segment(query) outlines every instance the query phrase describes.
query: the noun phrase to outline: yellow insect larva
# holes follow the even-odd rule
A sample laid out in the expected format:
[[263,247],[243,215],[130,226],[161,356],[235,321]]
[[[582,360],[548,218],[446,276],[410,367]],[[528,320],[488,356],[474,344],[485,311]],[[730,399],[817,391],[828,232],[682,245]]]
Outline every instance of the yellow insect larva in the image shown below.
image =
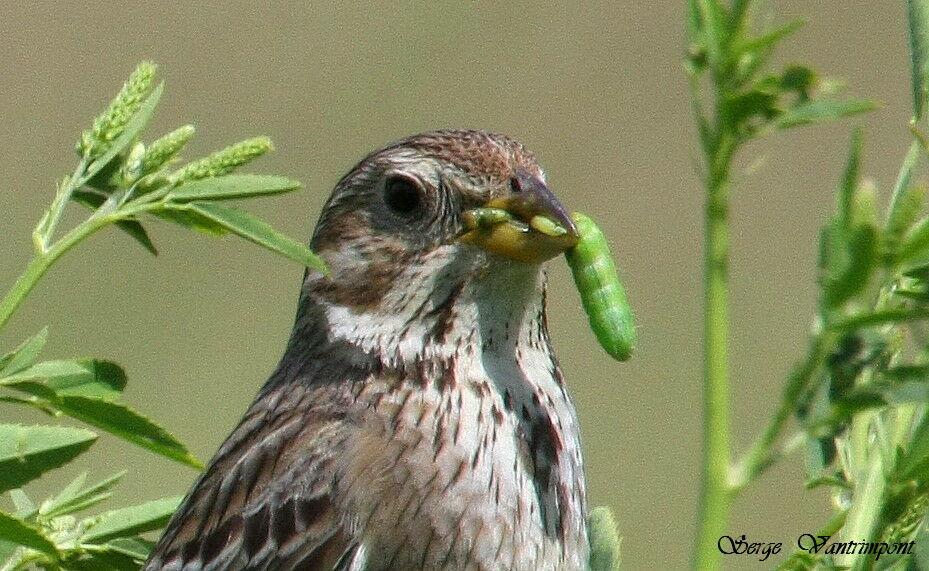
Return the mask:
[[513,221],[513,216],[504,209],[484,207],[486,208],[477,208],[464,212],[463,217],[463,223],[466,229],[489,228],[503,222]]
[[529,225],[534,230],[552,237],[563,236],[567,234],[567,230],[548,217],[539,215],[536,215],[530,220]]

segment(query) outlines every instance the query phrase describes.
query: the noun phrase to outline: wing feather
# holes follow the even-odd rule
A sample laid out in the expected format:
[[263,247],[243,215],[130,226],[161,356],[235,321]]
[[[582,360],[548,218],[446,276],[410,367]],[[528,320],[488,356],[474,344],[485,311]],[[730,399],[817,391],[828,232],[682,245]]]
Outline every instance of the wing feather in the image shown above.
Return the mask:
[[335,456],[350,435],[344,411],[318,392],[327,392],[325,388],[288,385],[276,388],[276,392],[304,393],[281,395],[271,391],[262,394],[224,444],[172,519],[144,570],[231,570],[235,569],[300,570],[332,569],[358,548],[342,513],[335,505]]

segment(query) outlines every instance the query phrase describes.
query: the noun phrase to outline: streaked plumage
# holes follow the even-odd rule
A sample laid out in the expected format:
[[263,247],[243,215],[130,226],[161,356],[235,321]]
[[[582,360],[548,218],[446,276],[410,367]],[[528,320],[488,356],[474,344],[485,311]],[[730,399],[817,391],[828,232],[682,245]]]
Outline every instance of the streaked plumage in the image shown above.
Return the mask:
[[510,138],[478,131],[442,131],[413,136],[367,156],[339,182],[322,212],[311,245],[326,261],[332,277],[312,271],[305,276],[293,333],[280,364],[172,519],[145,569],[347,569],[585,569],[588,554],[584,479],[576,416],[547,336],[544,302],[545,278],[540,265],[513,261],[461,241],[463,212],[545,180],[532,154]]

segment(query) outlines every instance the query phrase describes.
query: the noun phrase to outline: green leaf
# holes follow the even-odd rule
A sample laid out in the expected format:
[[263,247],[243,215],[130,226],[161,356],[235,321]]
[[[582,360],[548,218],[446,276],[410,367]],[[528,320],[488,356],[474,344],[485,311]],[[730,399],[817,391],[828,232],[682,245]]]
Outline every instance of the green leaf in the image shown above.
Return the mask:
[[299,181],[279,176],[240,174],[242,175],[231,175],[195,180],[183,183],[173,189],[167,194],[166,199],[175,202],[187,202],[195,200],[219,200],[234,199],[276,194],[292,191],[300,187]]
[[891,405],[899,405],[909,403],[924,403],[929,402],[929,382],[925,380],[912,382],[885,384],[887,385],[875,384],[872,386],[871,391],[880,393],[884,400]]
[[929,381],[929,365],[901,365],[889,368],[881,372],[881,376],[889,379],[894,382],[917,381]]
[[812,100],[810,101],[802,102],[787,109],[776,119],[775,124],[777,128],[784,129],[821,122],[833,120],[870,111],[876,108],[874,102],[867,100],[834,101],[822,100]]
[[925,193],[923,187],[911,187],[910,182],[913,170],[921,153],[919,143],[913,142],[910,146],[902,164],[896,180],[890,203],[888,208],[887,229],[889,239],[894,242],[899,241],[905,232],[912,226],[923,206]]
[[[835,451],[834,439],[830,437],[814,436],[809,429],[806,434],[805,459],[805,468],[808,488],[817,484],[816,483],[823,478],[823,474],[828,473],[833,465],[836,456]],[[808,422],[808,426],[812,424]]]
[[843,488],[851,491],[855,488],[848,483],[848,482],[841,478],[834,476],[825,476],[807,481],[804,485],[805,489],[810,490],[825,486]]
[[0,377],[6,376],[15,373],[32,365],[46,342],[49,328],[45,327],[38,333],[24,342],[14,350],[0,358]]
[[779,101],[779,94],[769,85],[760,85],[745,93],[740,93],[728,96],[724,101],[722,107],[727,123],[740,126],[741,128],[750,130],[758,127],[780,114]]
[[[886,255],[888,261],[898,265],[901,261],[919,259],[929,243],[928,236],[915,234],[909,237],[917,237],[917,242],[904,243],[904,239],[911,230],[916,230],[915,224],[916,220],[923,208],[924,194],[922,187],[910,187],[899,196],[892,206],[885,234]],[[924,228],[921,232],[927,232]]]
[[67,567],[67,571],[139,571],[142,562],[136,560],[123,554],[112,551],[108,549],[99,549],[92,552],[85,551],[80,558],[73,558],[68,561]]
[[16,511],[14,515],[22,519],[28,519],[36,514],[37,511],[35,505],[26,493],[20,488],[9,490],[9,495]]
[[[124,219],[114,222],[116,226],[128,234],[147,250],[154,255],[159,254],[147,232],[139,221],[132,219]],[[77,190],[72,195],[72,199],[92,210],[96,210],[106,199],[105,195],[95,192]]]
[[873,226],[865,225],[859,227],[854,230],[848,244],[851,255],[850,263],[843,277],[836,283],[834,292],[839,299],[847,299],[861,291],[866,287],[878,260],[878,242],[879,236],[877,231]]
[[[41,363],[22,371],[14,376],[0,379],[0,383],[34,396],[38,399],[25,403],[46,410],[56,410],[109,432],[145,448],[199,469],[201,465],[177,439],[157,424],[123,404],[111,401],[119,396],[126,383],[125,372],[117,365],[108,361],[89,359],[71,361],[52,361]],[[45,378],[44,383],[32,379]]]
[[914,559],[917,565],[917,568],[922,570],[929,569],[929,515],[925,515],[921,521],[914,537]]
[[[794,32],[804,24],[798,20],[770,32],[756,37],[741,40],[732,50],[732,58],[735,62],[736,71],[730,73],[730,77],[726,77],[726,82],[734,86],[740,87],[748,83],[757,82],[757,77],[768,61],[778,42]],[[808,90],[797,89],[803,86],[808,86],[817,80],[815,73],[808,69],[801,66],[791,66],[782,74],[777,91],[781,92],[794,91],[802,98],[808,98]],[[801,70],[811,71],[808,76],[797,72]],[[804,81],[798,83],[799,78]]]
[[867,284],[878,260],[878,235],[875,227],[864,225],[849,231],[850,236],[847,241],[843,241],[844,250],[839,256],[834,249],[831,256],[840,258],[827,265],[826,272],[822,283],[824,300],[828,308],[835,308],[847,301],[862,290]]
[[62,360],[53,360],[38,363],[5,377],[0,379],[0,383],[5,384],[26,380],[32,380],[84,374],[88,373],[87,368],[74,361]]
[[784,91],[792,91],[798,96],[798,101],[807,101],[810,97],[811,93],[816,85],[819,83],[819,79],[815,71],[808,67],[800,65],[794,65],[786,68],[781,75],[780,88]]
[[912,226],[910,230],[905,236],[897,252],[897,259],[900,264],[908,267],[921,266],[929,257],[929,217],[925,217]]
[[62,557],[52,540],[44,534],[42,530],[27,523],[7,513],[0,511],[0,539],[30,548],[43,553],[58,561]]
[[732,0],[728,7],[727,20],[725,24],[728,29],[731,36],[735,38],[746,34],[748,15],[748,9],[753,0]]
[[75,190],[70,197],[79,204],[86,207],[91,210],[96,210],[109,198],[104,194],[95,190]]
[[[846,394],[832,405],[829,418],[824,422],[835,425],[848,419],[855,414],[868,409],[912,403],[922,403],[929,402],[929,383],[923,381],[919,382],[891,383],[874,383],[856,388]],[[824,424],[817,421],[817,425]]]
[[48,406],[57,401],[58,397],[57,393],[52,389],[42,382],[38,381],[21,380],[15,381],[5,382],[3,385],[30,395],[37,399],[28,399],[27,404],[43,410],[48,410]]
[[144,562],[118,552],[102,547],[88,548],[87,544],[83,544],[80,548],[80,557],[70,557],[67,561],[67,565],[63,571],[138,571]]
[[905,480],[917,477],[921,477],[929,467],[929,415],[924,415],[921,421],[914,431],[907,448],[897,463],[896,472],[900,480]]
[[872,188],[859,184],[861,144],[861,132],[857,129],[853,136],[848,160],[837,198],[837,213],[823,230],[820,241],[820,259],[822,299],[828,309],[837,307],[861,291],[866,285],[879,260],[880,235],[875,226],[875,213]]
[[853,217],[855,194],[859,187],[860,177],[860,167],[862,147],[862,129],[855,129],[853,133],[848,157],[837,199],[837,215],[840,228],[843,232],[850,227]]
[[69,559],[68,564],[68,571],[138,571],[147,558],[152,548],[151,544],[139,538],[118,538],[100,545],[94,546],[91,552],[84,543],[81,547],[83,554],[79,560]]
[[165,525],[182,500],[184,496],[176,496],[152,501],[107,512],[93,518],[96,523],[89,526],[82,540],[89,543],[103,543],[121,537],[129,537],[142,533],[159,529]]
[[195,230],[208,235],[215,236],[224,236],[229,232],[221,225],[205,217],[194,212],[174,209],[170,209],[170,204],[163,209],[152,212],[157,216],[163,219],[189,229]]
[[119,136],[113,140],[105,152],[88,166],[83,177],[84,182],[90,180],[121,152],[133,142],[149,121],[159,101],[165,84],[162,82],[153,89],[132,119],[127,123],[125,128]]
[[47,401],[42,398],[25,398],[10,396],[0,396],[0,402],[25,406],[32,408],[46,414],[48,416],[57,418],[60,414],[60,411],[56,408],[49,405]]
[[116,552],[124,554],[137,560],[143,561],[147,559],[153,546],[152,543],[139,538],[134,538],[120,537],[109,541],[104,544],[107,549]]
[[82,473],[77,477],[57,495],[43,502],[39,510],[43,517],[50,518],[75,513],[88,508],[110,497],[110,492],[124,475],[127,471],[121,471],[87,488],[83,488],[87,473]]
[[115,222],[116,226],[128,234],[153,255],[158,255],[158,251],[148,234],[146,230],[139,221],[126,219]]
[[821,288],[825,286],[826,277],[838,272],[841,265],[845,260],[845,251],[842,239],[843,229],[837,219],[834,216],[822,229],[820,233],[819,246],[818,267],[820,271]]
[[621,542],[614,517],[610,509],[604,506],[599,506],[591,511],[588,520],[588,525],[590,540],[589,571],[619,571],[621,561],[620,550]]
[[859,184],[854,193],[852,198],[851,209],[849,213],[850,218],[849,222],[852,227],[868,226],[873,228],[877,231],[878,224],[876,202],[876,189],[873,182],[866,179]]
[[102,194],[107,197],[103,204],[105,204],[105,209],[112,210],[116,203],[112,198],[120,189],[120,187],[123,183],[122,174],[122,166],[124,161],[128,159],[125,154],[116,157],[97,172],[92,178],[86,179],[79,179],[87,188]]
[[693,19],[696,25],[691,28],[692,37],[690,43],[699,43],[705,48],[710,68],[716,72],[721,71],[725,51],[724,47],[728,39],[728,32],[726,28],[726,17],[725,10],[718,0],[689,0],[691,13],[695,15]]
[[[43,398],[52,398],[56,395],[79,395],[111,400],[119,397],[127,382],[125,373],[119,365],[109,361],[86,358],[85,359],[45,361],[34,365],[7,377],[0,378],[0,385],[10,385]],[[35,383],[24,382],[45,379],[44,385],[55,393],[53,394],[41,390],[37,392],[34,388]]]
[[111,400],[117,398],[122,394],[127,382],[125,371],[117,364],[111,361],[87,358],[70,361],[58,361],[58,363],[70,363],[79,367],[83,370],[73,374],[64,374],[47,377],[47,385],[60,395],[83,396]]
[[841,319],[831,324],[829,328],[834,331],[850,331],[871,326],[924,320],[929,319],[929,313],[923,310],[899,309],[886,310],[876,311],[872,313],[861,314]]
[[918,121],[923,114],[929,89],[927,78],[929,74],[929,7],[924,0],[907,0],[907,10],[911,56],[911,79],[914,116]]
[[64,489],[55,496],[46,500],[42,504],[42,511],[43,515],[47,514],[49,509],[54,506],[68,501],[80,492],[86,480],[87,472],[82,472],[75,477]]
[[19,545],[15,543],[1,539],[0,540],[0,565],[4,565],[3,569],[16,569],[16,564],[11,559],[19,547]]
[[161,426],[124,404],[98,398],[74,395],[63,395],[54,403],[63,413],[159,454],[201,470],[204,466],[189,452],[183,444]]
[[696,0],[688,0],[687,5],[687,39],[688,43],[687,52],[687,56],[685,60],[685,66],[691,78],[705,71],[707,62],[706,57],[705,43],[702,38],[702,23],[699,14]]
[[832,410],[830,416],[825,420],[818,420],[810,425],[816,429],[823,425],[836,426],[841,422],[846,420],[857,413],[866,410],[886,406],[888,403],[882,394],[877,391],[853,391],[844,396],[843,398],[832,405]]
[[257,217],[247,212],[237,208],[216,203],[196,201],[182,204],[167,203],[165,206],[175,212],[190,212],[206,218],[228,230],[248,240],[306,266],[322,272],[327,272],[322,260],[301,243],[279,233],[266,223]]
[[65,464],[86,450],[96,440],[97,435],[85,429],[51,426],[25,426],[4,424],[0,428],[0,491],[18,488],[47,471]]
[[736,54],[766,52],[772,49],[779,42],[795,32],[805,24],[802,20],[795,20],[785,25],[741,43],[734,47],[733,52]]

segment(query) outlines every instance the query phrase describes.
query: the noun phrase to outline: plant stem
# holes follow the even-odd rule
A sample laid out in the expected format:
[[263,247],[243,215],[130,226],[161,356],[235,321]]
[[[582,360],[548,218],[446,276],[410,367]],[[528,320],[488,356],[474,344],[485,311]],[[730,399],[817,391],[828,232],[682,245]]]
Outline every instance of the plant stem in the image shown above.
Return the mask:
[[27,266],[25,270],[19,277],[0,303],[0,329],[4,326],[24,299],[51,265],[52,261],[48,254],[36,253]]
[[704,307],[704,369],[703,402],[704,429],[701,497],[694,567],[698,569],[714,569],[721,567],[722,555],[716,543],[724,533],[728,522],[731,498],[727,485],[730,459],[729,425],[728,334],[728,244],[729,240],[728,215],[729,168],[736,141],[723,132],[716,141],[707,183],[708,193],[706,216],[704,259],[705,300]]
[[79,162],[72,175],[66,178],[66,183],[57,189],[56,194],[50,207],[43,218],[37,231],[39,236],[38,244],[40,245],[41,253],[46,253],[49,249],[49,244],[60,220],[64,210],[75,190],[85,183],[84,176],[89,162],[84,156]]
[[[856,480],[855,500],[849,511],[845,526],[842,529],[845,540],[872,542],[876,540],[875,536],[879,529],[879,523],[886,487],[883,458],[879,451],[874,451],[867,464],[858,466],[859,470],[854,476]],[[839,555],[836,559],[837,563],[856,570],[870,569],[870,557]],[[853,422],[862,421],[862,430],[866,431],[873,415],[865,414],[862,418],[856,416]],[[853,453],[858,453],[861,449],[856,449]],[[854,429],[851,438],[855,438]]]
[[49,248],[43,251],[37,251],[25,270],[19,277],[13,286],[0,302],[0,330],[6,324],[25,298],[32,290],[45,273],[62,255],[79,242],[105,226],[115,221],[117,217],[93,215],[65,235]]

